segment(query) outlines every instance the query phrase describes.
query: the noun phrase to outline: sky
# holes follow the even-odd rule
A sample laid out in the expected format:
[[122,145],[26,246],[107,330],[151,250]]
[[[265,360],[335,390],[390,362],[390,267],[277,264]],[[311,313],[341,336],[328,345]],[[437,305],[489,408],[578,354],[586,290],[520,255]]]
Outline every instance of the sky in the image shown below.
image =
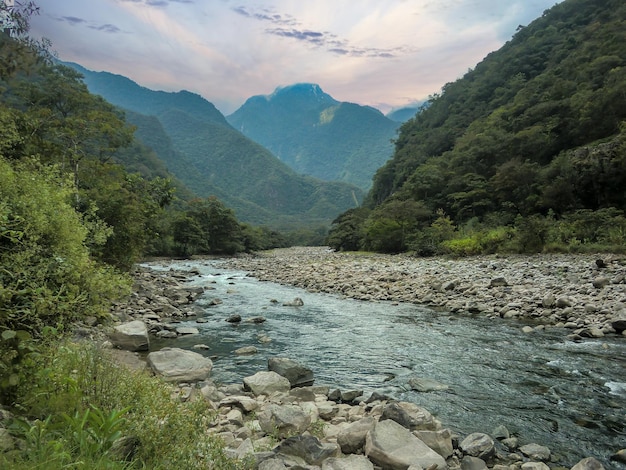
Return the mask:
[[89,69],[123,75],[150,89],[169,91],[187,90],[199,94],[211,102],[225,115],[231,114],[253,95],[270,95],[277,87],[300,83],[315,83],[335,99],[375,107],[384,112],[427,99],[445,84],[456,80],[512,37],[519,25],[527,25],[559,1],[554,0],[76,0],[34,0],[41,10],[31,21],[31,36],[48,38],[59,59],[77,63]]

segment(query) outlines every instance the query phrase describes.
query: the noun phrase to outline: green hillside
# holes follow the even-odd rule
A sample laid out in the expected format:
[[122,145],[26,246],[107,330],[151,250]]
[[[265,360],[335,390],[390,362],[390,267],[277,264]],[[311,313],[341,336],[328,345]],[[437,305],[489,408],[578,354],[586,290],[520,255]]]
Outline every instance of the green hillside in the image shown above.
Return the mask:
[[[499,50],[490,54],[464,77],[443,87],[441,94],[433,96],[428,106],[401,127],[392,159],[376,172],[366,208],[358,214],[359,245],[390,251],[413,249],[426,252],[440,251],[445,238],[464,238],[478,244],[467,251],[502,249],[506,245],[515,250],[541,250],[552,245],[571,250],[581,244],[620,244],[623,240],[618,233],[625,207],[626,159],[624,143],[626,106],[626,4],[615,0],[567,0],[547,11],[530,25],[523,27]],[[497,227],[501,229],[496,242],[479,242],[474,235],[480,228],[483,234]],[[341,222],[357,216],[351,212],[338,220],[335,235],[341,234]],[[617,227],[610,238],[607,227]],[[529,240],[519,239],[525,232]]]
[[84,75],[84,81],[91,92],[99,94],[114,104],[128,110],[127,120],[137,127],[136,135],[143,144],[153,149],[169,171],[200,197],[216,196],[228,206],[234,209],[239,219],[245,222],[265,225],[279,229],[290,229],[308,225],[327,224],[339,213],[357,205],[363,196],[363,190],[345,183],[326,182],[297,174],[264,148],[231,127],[213,105],[197,95],[188,92],[170,93],[149,90],[124,77],[104,72],[94,72],[73,64],[68,64]]
[[390,120],[374,108],[338,101],[322,91],[318,85],[303,83],[279,88],[269,96],[255,96],[249,99],[236,111],[227,117],[229,123],[244,134],[269,149],[285,163],[297,172],[309,175],[328,181],[344,181],[368,190],[375,171],[392,155],[393,149],[392,139],[396,137],[397,122]]

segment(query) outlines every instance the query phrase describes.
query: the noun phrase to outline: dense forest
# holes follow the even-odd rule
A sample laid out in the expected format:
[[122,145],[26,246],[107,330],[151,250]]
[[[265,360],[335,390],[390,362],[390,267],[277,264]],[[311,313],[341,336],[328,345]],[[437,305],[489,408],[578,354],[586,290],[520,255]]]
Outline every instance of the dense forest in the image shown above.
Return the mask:
[[445,254],[462,255],[501,251],[521,252],[623,250],[626,242],[625,193],[626,171],[626,4],[616,0],[567,0],[548,10],[530,25],[520,27],[513,38],[454,83],[447,83],[416,116],[401,126],[393,158],[377,171],[365,204],[360,208],[347,211],[335,220],[328,241],[335,249],[350,250],[366,249],[388,252],[413,251],[420,255]]

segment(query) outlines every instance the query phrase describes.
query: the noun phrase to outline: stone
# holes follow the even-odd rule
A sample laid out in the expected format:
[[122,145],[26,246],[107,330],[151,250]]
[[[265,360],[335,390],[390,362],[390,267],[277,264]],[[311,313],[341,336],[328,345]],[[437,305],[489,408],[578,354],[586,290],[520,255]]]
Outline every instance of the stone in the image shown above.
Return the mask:
[[242,319],[241,315],[237,314],[234,314],[230,316],[224,321],[231,323],[239,323],[243,320]]
[[258,466],[258,470],[287,470],[287,468],[281,459],[273,458],[269,459],[260,462]]
[[573,301],[571,298],[567,297],[559,297],[556,301],[556,307],[561,308],[572,307],[573,305]]
[[281,305],[285,306],[296,307],[303,306],[304,304],[303,300],[301,298],[297,297],[292,300],[293,301],[287,302],[285,302]]
[[520,447],[519,450],[525,456],[532,459],[544,461],[549,461],[551,452],[549,448],[535,443],[530,443],[532,444],[527,444]]
[[314,375],[311,369],[302,365],[297,362],[287,358],[279,357],[272,357],[268,359],[268,370],[275,372],[289,380],[291,387],[297,387],[312,386],[314,382]]
[[322,470],[374,470],[374,467],[371,461],[366,457],[362,455],[353,455],[355,454],[340,458],[334,457],[329,458],[322,463]]
[[254,346],[247,346],[235,350],[234,353],[237,355],[252,355],[257,353],[258,349]]
[[213,365],[210,359],[192,351],[185,350],[178,348],[165,348],[148,354],[147,361],[148,364],[154,372],[168,382],[194,382],[204,380],[209,376]]
[[190,335],[199,334],[199,330],[197,328],[193,327],[177,327],[175,331],[179,335]]
[[449,386],[432,379],[424,378],[414,377],[409,379],[408,383],[412,390],[425,393],[428,392],[449,390]]
[[114,327],[113,331],[109,334],[109,338],[115,346],[121,349],[131,351],[143,351],[149,349],[149,340],[147,326],[142,320],[135,320]]
[[376,418],[369,416],[363,418],[348,425],[339,432],[337,436],[337,442],[344,454],[353,454],[357,453],[363,449],[365,442],[367,433],[373,429],[376,424]]
[[285,393],[289,391],[291,387],[288,379],[272,371],[261,371],[251,376],[243,378],[244,389],[252,392],[255,396],[264,395],[269,395],[276,392],[281,392]]
[[404,427],[392,420],[386,419],[377,423],[373,430],[367,432],[365,447],[365,454],[373,463],[386,469],[403,470],[412,465],[418,466],[418,468],[427,468],[431,466],[440,469],[447,469],[446,460],[430,448]]
[[497,440],[503,440],[511,438],[509,430],[503,425],[499,425],[493,430],[492,435],[492,437]]
[[549,466],[542,462],[526,462],[521,465],[521,469],[524,470],[550,470]]
[[157,332],[155,336],[159,338],[166,339],[173,339],[178,337],[178,335],[176,331],[166,330],[162,330]]
[[257,317],[252,317],[246,320],[247,323],[260,324],[265,322],[266,320],[266,318],[261,316],[255,316]]
[[588,457],[583,459],[571,468],[571,470],[604,470],[604,466],[596,459],[592,457]]
[[254,399],[243,395],[239,396],[235,395],[236,396],[229,396],[222,398],[219,402],[219,407],[228,406],[234,406],[240,409],[246,413],[251,412],[255,410],[259,407],[259,403]]
[[11,435],[7,429],[3,427],[0,427],[0,452],[4,452],[12,450],[15,448],[15,439]]
[[504,277],[496,277],[498,278],[493,278],[490,282],[490,287],[504,287],[508,286],[508,284]]
[[414,432],[415,435],[430,448],[446,459],[452,455],[454,450],[452,439],[452,433],[448,428],[440,431],[429,431],[419,430]]
[[548,294],[542,298],[542,306],[545,308],[550,308],[554,307],[556,303],[556,299],[554,295],[550,294]]
[[489,459],[495,452],[495,444],[492,438],[486,434],[477,432],[469,435],[458,445],[464,454],[482,459]]
[[433,417],[429,411],[412,403],[406,402],[396,402],[384,406],[381,419],[390,419],[398,423],[404,427],[412,431],[417,430],[437,430],[441,429],[441,423]]
[[461,470],[486,470],[488,469],[487,465],[485,461],[477,457],[473,457],[466,454],[461,461]]
[[336,444],[327,443],[322,444],[317,437],[307,434],[290,437],[284,440],[274,449],[274,453],[293,456],[301,458],[311,465],[320,465],[326,459],[337,454],[338,448]]
[[597,277],[592,280],[592,285],[597,289],[601,289],[608,285],[611,281],[608,277],[600,276],[602,277]]
[[612,328],[619,334],[626,330],[626,317],[622,317],[624,318],[620,318],[612,320],[611,323]]
[[282,438],[302,433],[308,428],[311,423],[310,415],[304,412],[301,408],[291,405],[282,405],[270,404],[258,414],[259,425],[264,432]]

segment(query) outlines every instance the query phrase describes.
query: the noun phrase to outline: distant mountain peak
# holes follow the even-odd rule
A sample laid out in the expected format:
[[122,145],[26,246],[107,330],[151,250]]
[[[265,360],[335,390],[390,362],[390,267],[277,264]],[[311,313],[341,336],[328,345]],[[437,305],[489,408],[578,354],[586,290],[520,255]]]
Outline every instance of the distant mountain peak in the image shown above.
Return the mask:
[[317,84],[311,83],[298,83],[290,85],[277,87],[273,93],[265,97],[269,101],[285,99],[294,99],[294,98],[320,102],[338,103],[335,99],[323,91],[321,87]]

